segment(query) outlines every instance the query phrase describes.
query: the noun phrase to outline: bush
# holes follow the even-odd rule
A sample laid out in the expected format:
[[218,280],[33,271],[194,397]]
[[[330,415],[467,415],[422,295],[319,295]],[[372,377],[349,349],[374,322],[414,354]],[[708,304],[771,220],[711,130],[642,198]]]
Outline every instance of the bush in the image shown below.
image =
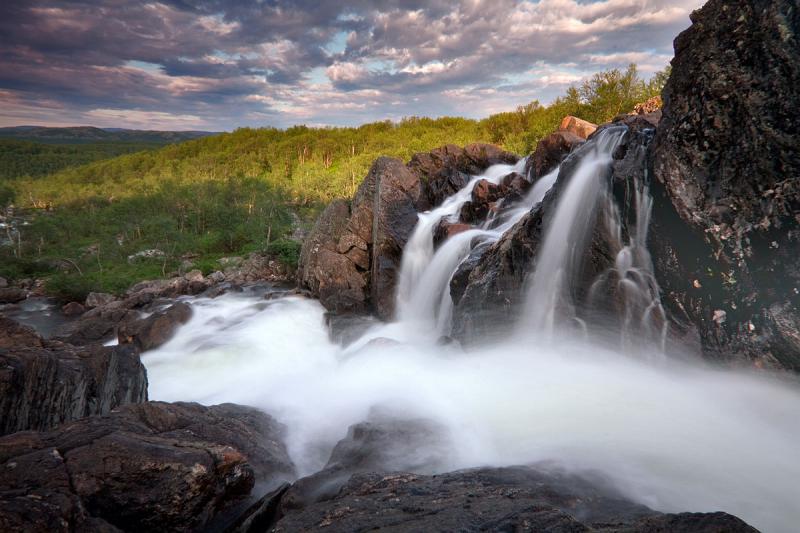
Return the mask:
[[301,245],[298,241],[282,238],[272,242],[267,246],[266,251],[270,254],[276,256],[280,262],[289,267],[296,268],[299,263]]

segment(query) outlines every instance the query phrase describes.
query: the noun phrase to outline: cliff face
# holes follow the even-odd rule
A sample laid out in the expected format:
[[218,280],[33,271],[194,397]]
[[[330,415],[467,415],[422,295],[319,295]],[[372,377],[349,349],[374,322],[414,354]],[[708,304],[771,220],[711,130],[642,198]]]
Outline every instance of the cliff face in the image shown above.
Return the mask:
[[[767,2],[712,0],[692,15],[693,25],[676,39],[672,73],[664,92],[663,116],[651,148],[656,204],[653,222],[668,231],[655,253],[657,274],[672,312],[696,326],[704,349],[711,357],[736,358],[800,371],[800,261],[800,110],[800,11],[796,1],[784,0]],[[658,200],[668,200],[678,217],[671,215]]]

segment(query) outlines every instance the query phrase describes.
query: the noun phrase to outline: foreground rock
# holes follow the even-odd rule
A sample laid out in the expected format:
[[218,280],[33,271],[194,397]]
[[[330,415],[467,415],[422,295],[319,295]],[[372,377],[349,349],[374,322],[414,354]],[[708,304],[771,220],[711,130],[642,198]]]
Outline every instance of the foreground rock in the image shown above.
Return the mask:
[[370,473],[354,475],[332,498],[303,507],[288,510],[282,507],[283,499],[277,503],[272,532],[304,531],[320,529],[336,532],[357,532],[377,529],[395,531],[543,531],[574,532],[585,531],[650,532],[654,531],[752,533],[756,530],[737,518],[724,513],[696,513],[662,514],[632,502],[618,493],[603,478],[572,475],[554,470],[519,467],[469,470],[434,476],[403,473],[386,474]]
[[254,409],[230,404],[208,407],[192,404],[150,403],[125,407],[108,415],[80,420],[48,433],[21,432],[0,439],[0,530],[34,532],[71,531],[196,531],[204,529],[244,502],[256,482],[275,485],[294,475],[293,466],[282,443],[283,428],[268,416]]
[[[707,356],[762,366],[800,370],[800,175],[800,112],[796,103],[800,97],[800,12],[795,1],[785,0],[762,2],[712,0],[692,15],[693,25],[676,39],[672,73],[664,92],[663,117],[652,148],[656,203],[654,221],[665,225],[665,237],[655,252],[657,273],[672,313],[695,327]],[[673,206],[677,217],[658,209],[659,194]]]
[[375,162],[351,202],[337,201],[330,204],[303,245],[298,273],[298,284],[312,292],[328,310],[338,313],[360,313],[373,311],[382,319],[390,318],[394,310],[394,294],[403,248],[415,226],[418,212],[430,209],[464,186],[472,174],[478,174],[492,164],[516,162],[517,157],[490,145],[475,144],[462,148],[449,145],[428,153],[416,154],[407,165],[396,159],[380,158]]
[[79,347],[56,341],[44,341],[32,330],[0,316],[0,418],[0,435],[28,429],[47,430],[65,422],[96,414],[106,413],[121,405],[141,402],[147,400],[147,382],[146,371],[139,358],[138,351],[132,347],[107,347],[96,345]]
[[139,351],[151,350],[160,346],[166,342],[172,337],[179,326],[185,324],[191,317],[192,313],[191,308],[187,303],[177,302],[163,311],[156,312],[145,318],[123,324],[118,329],[118,341],[120,345],[129,344],[135,345]]

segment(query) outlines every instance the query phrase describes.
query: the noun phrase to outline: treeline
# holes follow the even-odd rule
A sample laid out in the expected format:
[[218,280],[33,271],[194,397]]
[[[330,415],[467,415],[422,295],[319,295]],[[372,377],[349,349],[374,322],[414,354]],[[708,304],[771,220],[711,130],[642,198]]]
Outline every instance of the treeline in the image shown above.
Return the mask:
[[[659,93],[668,73],[662,73],[646,83],[632,65],[625,71],[614,70],[598,74],[580,86],[569,89],[565,95],[546,107],[535,101],[512,112],[496,114],[482,120],[447,117],[436,119],[411,117],[398,122],[376,122],[358,127],[334,128],[245,129],[72,168],[39,179],[23,178],[13,181],[13,195],[18,206],[50,209],[26,226],[12,258],[10,246],[0,248],[0,275],[41,275],[37,270],[64,269],[56,278],[65,287],[72,281],[84,288],[118,290],[132,282],[178,266],[182,254],[198,254],[207,269],[212,269],[216,257],[287,244],[282,238],[295,227],[291,217],[298,215],[309,225],[318,209],[332,198],[351,196],[375,159],[383,154],[407,160],[415,153],[446,144],[494,143],[519,154],[529,153],[541,138],[557,128],[564,115],[575,115],[599,124]],[[163,264],[129,265],[126,256],[147,248],[157,248],[168,254]]]

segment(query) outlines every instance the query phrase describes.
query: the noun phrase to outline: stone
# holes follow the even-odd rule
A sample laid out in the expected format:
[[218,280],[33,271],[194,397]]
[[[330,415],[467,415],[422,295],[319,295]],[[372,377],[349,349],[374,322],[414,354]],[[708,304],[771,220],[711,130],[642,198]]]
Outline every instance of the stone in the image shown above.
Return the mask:
[[86,296],[85,306],[88,308],[92,308],[101,307],[107,305],[116,300],[116,298],[113,294],[95,292],[91,292]]
[[585,142],[583,138],[568,131],[557,131],[547,136],[538,143],[536,148],[527,161],[525,171],[528,178],[534,181],[556,168],[573,149]]
[[58,342],[42,340],[31,331],[17,326],[11,335],[5,334],[0,340],[0,435],[25,430],[48,430],[62,423],[94,414],[101,414],[125,404],[141,402],[147,400],[147,376],[137,351],[132,347],[106,347],[97,345],[78,347]]
[[61,531],[159,531],[182,532],[225,528],[226,513],[238,514],[237,509],[246,504],[256,482],[269,490],[295,475],[283,441],[285,429],[270,417],[254,409],[230,404],[206,407],[197,404],[149,402],[138,405],[130,405],[103,416],[95,416],[71,423],[47,433],[20,432],[0,439],[0,529],[36,532]]
[[662,531],[752,533],[758,531],[726,512],[662,514],[627,499],[599,474],[574,474],[543,466],[517,467],[473,469],[432,476],[400,472],[355,474],[334,494],[323,499],[297,505],[290,489],[275,507],[270,532],[306,531],[320,529],[333,532],[365,531],[373,529],[403,531],[540,531],[569,532],[596,531],[638,533]]
[[[693,25],[677,37],[671,75],[663,92],[663,116],[651,148],[655,231],[652,244],[656,271],[670,313],[696,332],[704,352],[708,358],[756,367],[779,368],[800,371],[800,343],[784,326],[800,319],[800,178],[800,113],[796,104],[800,96],[800,13],[792,0],[753,3],[742,0],[711,0],[692,15]],[[713,320],[715,310],[725,311],[725,322]]]
[[118,341],[120,345],[133,344],[141,352],[154,349],[166,343],[180,326],[188,322],[192,315],[191,307],[187,304],[182,302],[177,302],[166,309],[152,314],[144,318],[122,324],[118,330]]
[[449,221],[442,219],[436,227],[435,226],[433,237],[434,247],[437,247],[451,237],[459,233],[470,230],[472,228],[469,224],[449,222]]
[[77,302],[70,302],[61,307],[62,313],[66,316],[77,316],[82,314],[86,311],[85,307],[81,304]]
[[2,277],[0,277],[0,288],[7,288],[9,285],[8,281],[6,278]]
[[560,125],[559,130],[567,131],[585,140],[593,133],[595,132],[598,126],[592,123],[573,116],[565,116]]
[[21,288],[7,287],[5,288],[0,288],[0,304],[17,303],[27,298],[27,291]]

